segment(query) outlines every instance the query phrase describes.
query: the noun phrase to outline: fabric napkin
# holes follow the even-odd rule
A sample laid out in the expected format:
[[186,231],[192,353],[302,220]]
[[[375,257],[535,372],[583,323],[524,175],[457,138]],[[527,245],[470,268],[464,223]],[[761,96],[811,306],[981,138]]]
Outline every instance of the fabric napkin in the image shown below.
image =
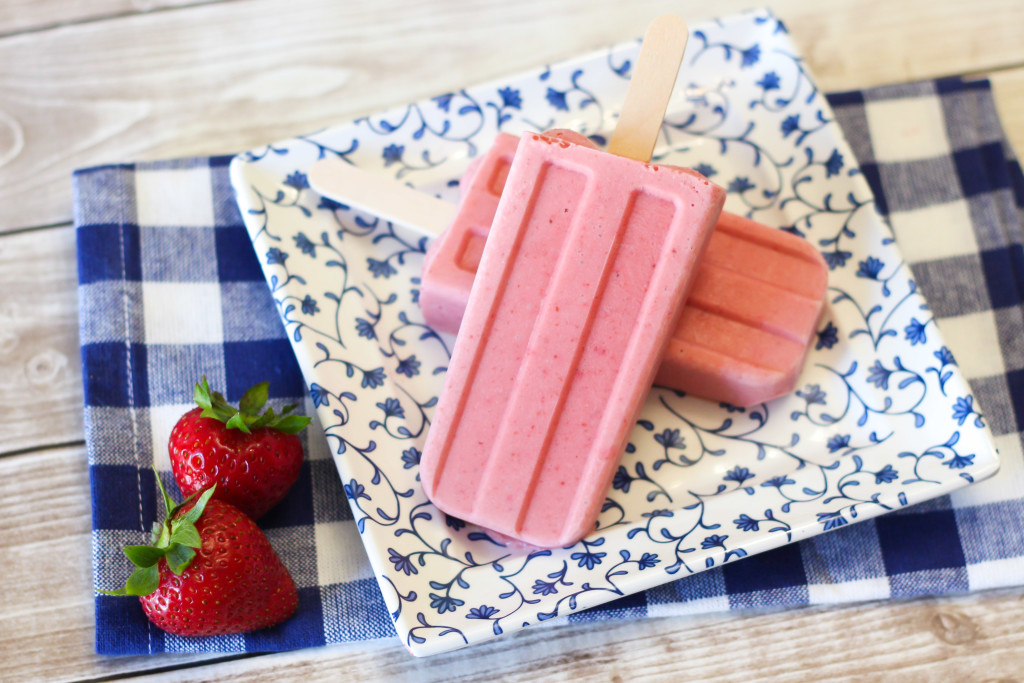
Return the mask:
[[[996,477],[954,494],[676,581],[566,618],[572,622],[636,618],[758,607],[780,607],[963,592],[1024,583],[1024,308],[1024,177],[1003,136],[987,81],[940,80],[833,95],[828,98],[920,285],[929,300],[953,356],[970,381],[999,447],[1003,469]],[[273,403],[301,402],[313,414],[302,378],[245,231],[227,177],[228,156],[96,167],[74,173],[86,435],[93,505],[94,586],[105,590],[121,587],[132,569],[119,548],[144,541],[158,511],[155,471],[174,492],[166,441],[176,419],[190,407],[192,385],[203,375],[234,402],[249,385],[269,378]],[[150,626],[135,599],[96,595],[96,650],[101,654],[274,651],[396,635],[372,574],[326,444],[315,423],[304,435],[308,458],[293,492],[260,523],[301,589],[298,614],[280,626],[250,635],[182,639]],[[834,343],[824,329],[815,343]],[[963,420],[979,407],[963,405]]]

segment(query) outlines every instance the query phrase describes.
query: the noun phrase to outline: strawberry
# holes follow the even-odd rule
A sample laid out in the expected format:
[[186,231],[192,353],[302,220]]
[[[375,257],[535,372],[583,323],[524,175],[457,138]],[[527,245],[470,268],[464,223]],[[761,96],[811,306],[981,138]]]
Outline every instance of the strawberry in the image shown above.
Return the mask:
[[156,625],[167,632],[184,636],[204,636],[246,632],[276,625],[294,614],[298,604],[297,588],[291,576],[262,532],[253,521],[232,505],[212,498],[215,488],[207,489],[198,500],[175,505],[157,477],[168,513],[165,521],[154,524],[152,545],[126,546],[125,553],[138,568],[128,579],[126,587],[106,594],[138,596],[145,614]]
[[268,398],[268,383],[257,384],[245,392],[237,409],[228,404],[222,395],[211,391],[205,377],[195,386],[194,399],[199,406],[180,418],[170,434],[169,450],[173,474],[183,494],[189,496],[218,483],[216,498],[236,506],[254,520],[261,517],[283,499],[298,477],[303,457],[302,445],[296,434],[308,425],[312,418],[289,414],[296,406],[287,406],[279,416],[270,408],[258,415]]

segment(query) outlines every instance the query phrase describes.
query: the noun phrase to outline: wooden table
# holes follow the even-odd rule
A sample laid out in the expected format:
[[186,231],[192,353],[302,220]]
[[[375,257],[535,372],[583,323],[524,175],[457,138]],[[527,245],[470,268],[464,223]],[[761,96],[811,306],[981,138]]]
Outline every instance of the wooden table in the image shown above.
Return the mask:
[[[474,679],[531,680],[536,678],[770,680],[900,678],[906,680],[1024,680],[1024,588],[959,597],[623,623],[533,629],[454,653],[417,661],[396,640],[259,656],[173,656],[102,658],[93,653],[89,491],[83,434],[70,171],[105,162],[233,152],[639,36],[651,17],[670,10],[694,21],[757,6],[741,0],[605,3],[570,0],[304,0],[5,0],[0,5],[0,416],[0,679],[90,680],[146,674],[171,679]],[[945,4],[927,0],[778,0],[772,8],[786,23],[824,91],[834,91],[947,75],[990,76],[1003,121],[1018,153],[1024,150],[1024,1],[990,0]]]

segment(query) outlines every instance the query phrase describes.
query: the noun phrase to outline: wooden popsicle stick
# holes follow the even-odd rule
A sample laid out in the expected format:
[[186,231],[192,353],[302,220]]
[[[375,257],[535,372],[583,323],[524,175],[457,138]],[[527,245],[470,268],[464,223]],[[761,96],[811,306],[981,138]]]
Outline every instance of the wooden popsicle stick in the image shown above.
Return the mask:
[[439,235],[452,223],[457,206],[402,184],[391,178],[356,167],[337,158],[325,158],[314,163],[308,175],[309,182],[314,190],[327,198],[380,217],[388,221],[414,229],[433,236]]
[[673,15],[663,15],[652,21],[647,30],[635,65],[621,113],[607,150],[614,154],[646,162],[650,159],[659,134],[669,100],[672,94],[688,38],[688,28],[680,17]]

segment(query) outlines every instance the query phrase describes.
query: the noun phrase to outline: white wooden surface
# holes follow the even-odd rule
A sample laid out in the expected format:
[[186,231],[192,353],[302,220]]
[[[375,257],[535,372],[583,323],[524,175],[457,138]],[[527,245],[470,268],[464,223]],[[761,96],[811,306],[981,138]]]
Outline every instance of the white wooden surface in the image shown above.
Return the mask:
[[[803,680],[1024,681],[1024,589],[947,598],[584,626],[558,625],[519,633],[462,651],[424,660],[411,659],[397,642],[357,644],[274,655],[104,658],[94,655],[89,545],[89,493],[82,432],[74,242],[69,174],[74,168],[109,162],[236,151],[641,35],[649,18],[669,10],[695,21],[763,4],[731,0],[710,4],[693,0],[602,3],[577,0],[355,0],[3,0],[0,4],[0,553],[0,680],[91,680],[149,674],[170,680],[338,680],[530,680],[541,678],[600,680]],[[1024,149],[1024,3],[1018,0],[939,3],[929,0],[780,0],[771,7],[785,22],[824,90],[832,91],[946,75],[989,75],[1007,133],[1018,152]]]

